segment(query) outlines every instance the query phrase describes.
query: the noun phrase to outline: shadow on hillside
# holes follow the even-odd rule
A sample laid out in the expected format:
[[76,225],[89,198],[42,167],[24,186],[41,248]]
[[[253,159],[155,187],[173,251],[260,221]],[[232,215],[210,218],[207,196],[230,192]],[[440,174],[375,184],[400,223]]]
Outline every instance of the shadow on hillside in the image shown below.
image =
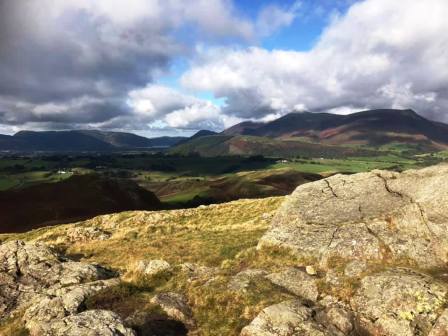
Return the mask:
[[134,326],[134,330],[136,331],[138,336],[186,336],[188,333],[188,331],[184,324],[178,321],[174,320],[161,316],[156,316],[148,320],[143,324],[139,326]]

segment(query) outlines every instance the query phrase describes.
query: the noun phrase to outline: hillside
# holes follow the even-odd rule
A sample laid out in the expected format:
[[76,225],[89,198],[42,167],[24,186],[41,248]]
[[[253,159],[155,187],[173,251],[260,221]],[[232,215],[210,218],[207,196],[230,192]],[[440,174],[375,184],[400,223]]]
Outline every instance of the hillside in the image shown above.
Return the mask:
[[307,173],[303,173],[293,169],[283,168],[279,169],[267,169],[259,171],[253,171],[237,172],[204,179],[195,179],[193,178],[154,182],[141,182],[141,185],[152,191],[164,202],[176,207],[186,207],[197,206],[203,204],[213,204],[227,202],[242,199],[257,198],[288,195],[298,186],[305,183],[315,181],[322,178],[320,174]]
[[34,131],[20,131],[12,136],[0,135],[0,150],[25,151],[110,151],[126,149],[138,149],[158,147],[169,147],[174,145],[185,138],[181,137],[162,137],[149,139],[131,133],[119,132],[110,132],[90,130],[74,130],[70,131],[44,131],[40,132]]
[[[1,278],[7,286],[1,293],[0,333],[10,335],[31,333],[47,335],[63,335],[69,329],[72,335],[94,333],[101,335],[134,335],[279,336],[299,334],[306,336],[375,336],[440,336],[448,330],[448,286],[446,272],[448,237],[445,231],[448,194],[448,165],[441,165],[398,173],[379,170],[351,175],[337,175],[300,186],[288,197],[244,200],[192,209],[153,212],[133,211],[96,217],[87,221],[39,229],[26,233],[0,236]],[[46,247],[51,246],[73,260],[62,258]]]
[[107,179],[94,175],[75,175],[58,183],[43,183],[22,189],[5,191],[0,191],[0,232],[22,232],[48,225],[88,218],[96,215],[127,210],[152,210],[161,208],[161,204],[155,195],[130,181],[122,182]]
[[331,145],[325,145],[307,142],[294,139],[287,140],[258,136],[239,135],[233,136],[220,134],[215,136],[206,136],[194,139],[174,147],[170,149],[169,153],[180,155],[188,155],[197,154],[207,157],[233,155],[251,156],[262,155],[268,157],[294,157],[298,156],[313,157],[341,158],[351,156],[364,156],[373,155],[372,151],[350,147],[346,147]]
[[412,110],[384,110],[365,111],[346,115],[339,115],[327,113],[291,113],[273,121],[265,123],[246,121],[226,129],[221,134],[194,138],[179,144],[171,149],[171,153],[186,155],[195,153],[205,156],[234,155],[262,155],[274,157],[293,157],[297,156],[314,157],[339,158],[354,156],[375,156],[374,149],[383,146],[388,146],[396,144],[405,144],[419,149],[421,153],[444,149],[448,148],[448,125],[428,120],[420,116]]
[[234,126],[224,131],[223,134],[230,135],[249,135],[276,138],[300,138],[317,143],[339,145],[355,144],[378,145],[394,142],[413,142],[444,146],[448,145],[448,125],[426,119],[411,110],[401,110],[383,109],[366,111],[345,115],[338,115],[326,113],[291,113],[268,123],[257,123],[245,122]]

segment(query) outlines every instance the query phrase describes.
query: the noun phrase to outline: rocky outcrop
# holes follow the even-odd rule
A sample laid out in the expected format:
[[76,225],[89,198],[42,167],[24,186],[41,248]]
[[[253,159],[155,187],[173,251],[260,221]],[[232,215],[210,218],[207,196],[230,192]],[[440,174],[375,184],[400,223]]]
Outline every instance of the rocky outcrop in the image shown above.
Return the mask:
[[[307,299],[309,307],[289,302],[266,308],[250,325],[243,330],[242,335],[321,335],[350,335],[417,336],[448,335],[447,313],[443,311],[448,301],[448,283],[430,274],[447,268],[448,257],[448,165],[442,165],[419,170],[413,170],[401,173],[376,171],[348,176],[338,175],[298,187],[294,193],[287,198],[274,217],[271,228],[262,238],[258,245],[259,251],[266,247],[284,248],[296,256],[299,265],[313,267],[318,271],[312,276],[293,268],[267,276],[275,283],[302,299]],[[319,292],[311,285],[313,280],[318,282]],[[329,329],[329,323],[338,330]],[[308,309],[313,310],[314,314],[306,313]]]
[[[336,336],[349,335],[353,329],[353,320],[352,315],[341,308],[337,311],[330,309],[327,311],[306,306],[299,300],[291,300],[267,307],[247,326],[241,332],[241,336],[292,336],[296,335],[307,336]],[[341,331],[342,328],[345,332]]]
[[26,243],[22,241],[12,241],[0,245],[0,320],[6,318],[18,310],[24,310],[23,320],[31,335],[76,335],[87,334],[106,335],[133,335],[133,331],[125,328],[117,316],[109,312],[82,312],[85,300],[90,296],[103,289],[117,284],[120,280],[113,278],[116,274],[98,265],[88,264],[71,261],[59,255],[41,243]]
[[268,279],[273,283],[277,285],[298,296],[311,301],[316,301],[318,297],[318,291],[316,283],[316,278],[309,275],[305,272],[293,267],[291,267],[280,272],[271,274],[266,277]]
[[68,229],[65,235],[60,237],[60,240],[56,243],[64,243],[85,242],[98,240],[99,241],[107,240],[111,237],[111,233],[104,230],[98,227],[91,227],[75,226],[75,227]]
[[318,261],[322,269],[332,268],[331,262],[335,257],[350,260],[376,261],[381,260],[408,260],[421,267],[444,267],[448,260],[448,164],[419,170],[412,170],[401,173],[382,171],[375,171],[348,176],[337,175],[315,182],[300,186],[286,200],[273,220],[272,228],[261,239],[259,247],[270,245],[286,247],[302,258]]
[[421,334],[427,335],[437,319],[441,309],[445,305],[448,292],[448,284],[440,281],[435,280],[428,276],[409,270],[400,268],[377,273],[363,278],[355,295],[351,300],[351,306],[361,317],[361,326],[372,334],[409,336]]
[[56,319],[41,329],[37,335],[56,336],[74,336],[87,335],[110,336],[134,336],[136,335],[134,331],[124,326],[118,315],[112,312],[103,310],[89,310],[76,315],[72,315],[61,319]]

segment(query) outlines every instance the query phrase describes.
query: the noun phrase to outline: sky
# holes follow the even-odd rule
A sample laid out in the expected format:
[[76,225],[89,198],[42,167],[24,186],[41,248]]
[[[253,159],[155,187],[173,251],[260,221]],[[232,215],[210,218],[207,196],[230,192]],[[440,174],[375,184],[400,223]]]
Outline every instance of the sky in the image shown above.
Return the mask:
[[291,112],[326,112],[344,114],[374,108],[410,108],[430,119],[448,123],[448,0],[188,0],[0,0],[0,134],[12,134],[20,130],[96,129],[133,132],[150,137],[165,135],[189,135],[201,129],[219,131],[244,120],[269,121]]

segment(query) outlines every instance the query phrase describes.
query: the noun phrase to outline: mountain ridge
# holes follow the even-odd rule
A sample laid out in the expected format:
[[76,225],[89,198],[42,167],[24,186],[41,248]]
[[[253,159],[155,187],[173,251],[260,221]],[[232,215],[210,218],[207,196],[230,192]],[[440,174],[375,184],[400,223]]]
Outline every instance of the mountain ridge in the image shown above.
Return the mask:
[[138,149],[160,147],[170,147],[185,139],[184,137],[167,137],[147,138],[132,133],[103,131],[95,130],[69,130],[67,131],[20,131],[11,136],[5,135],[0,135],[0,150],[27,151],[111,151],[123,149]]
[[[326,113],[314,113],[308,112],[287,114],[275,120],[266,123],[244,122],[233,126],[221,133],[228,135],[248,135],[275,138],[284,138],[301,137],[312,142],[337,145],[354,143],[371,144],[382,142],[390,142],[396,139],[408,138],[421,141],[425,140],[436,143],[448,144],[448,125],[443,123],[429,120],[421,116],[411,109],[398,110],[394,109],[377,109],[358,112],[346,115],[341,115]],[[373,133],[380,133],[383,135],[379,137]]]
[[185,155],[198,154],[205,156],[230,155],[259,155],[281,157],[292,157],[296,156],[341,158],[349,156],[355,156],[376,155],[373,149],[385,145],[396,143],[408,144],[426,151],[440,150],[448,148],[448,125],[443,123],[429,120],[409,109],[403,110],[380,109],[363,111],[347,115],[339,115],[327,113],[289,113],[275,120],[265,123],[246,121],[231,127],[218,134],[196,138],[184,143],[180,143],[171,149],[172,153]]

